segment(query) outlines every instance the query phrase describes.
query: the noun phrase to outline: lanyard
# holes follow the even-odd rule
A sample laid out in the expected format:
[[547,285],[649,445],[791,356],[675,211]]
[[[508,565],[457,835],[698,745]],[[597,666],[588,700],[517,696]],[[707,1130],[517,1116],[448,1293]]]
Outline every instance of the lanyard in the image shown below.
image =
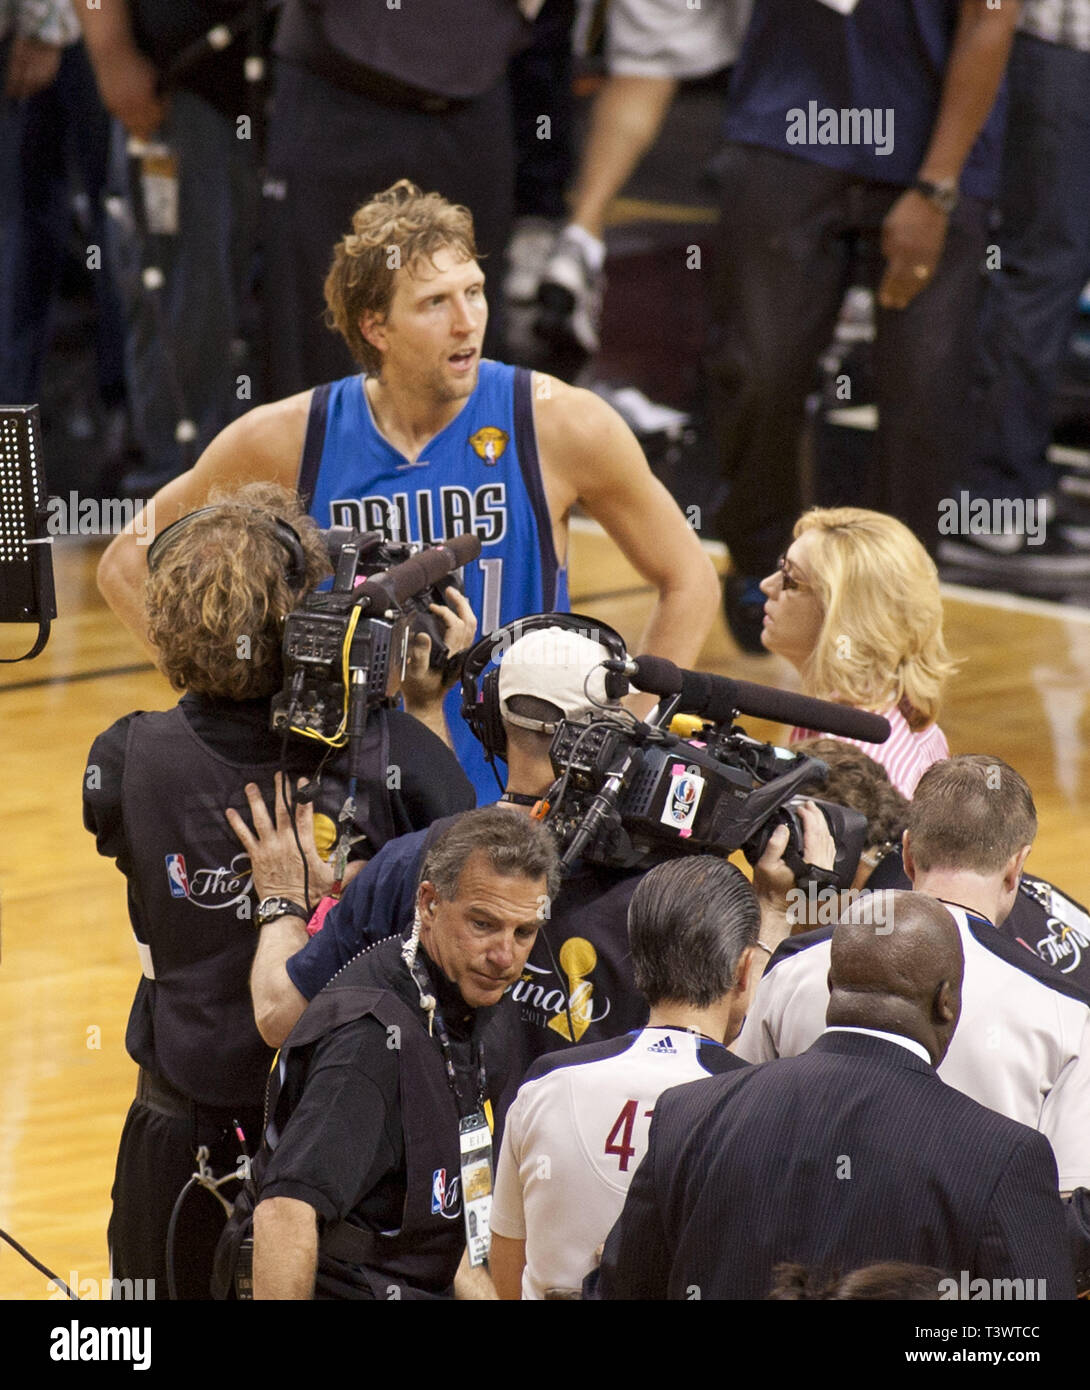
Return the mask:
[[[483,1042],[478,1038],[476,1045],[477,1096],[475,1109],[467,1106],[462,1094],[454,1065],[452,1047],[441,1010],[436,1002],[432,1015],[435,1031],[443,1058],[447,1081],[455,1100],[460,1119],[476,1112],[484,1113],[486,1094],[486,1077]],[[422,996],[433,994],[433,986],[426,976],[418,957],[412,962],[411,972]]]

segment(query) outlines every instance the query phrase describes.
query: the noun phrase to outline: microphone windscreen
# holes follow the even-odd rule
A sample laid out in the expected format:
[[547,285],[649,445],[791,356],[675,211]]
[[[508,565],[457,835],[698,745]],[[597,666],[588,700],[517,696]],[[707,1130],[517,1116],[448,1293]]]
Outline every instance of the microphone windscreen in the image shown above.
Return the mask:
[[666,696],[680,693],[683,688],[685,672],[672,661],[651,655],[641,655],[634,660],[635,670],[629,677],[631,684],[641,691]]
[[884,717],[870,712],[792,692],[741,681],[733,681],[735,707],[741,712],[776,721],[875,744],[885,742],[891,735],[890,725]]
[[482,546],[480,538],[472,533],[462,533],[443,543],[443,547],[451,552],[454,558],[454,562],[449,569],[456,569],[478,558],[481,552]]
[[714,723],[727,722],[738,712],[870,743],[883,743],[890,737],[890,725],[884,717],[869,712],[776,688],[680,668],[669,660],[649,655],[640,655],[635,659],[636,673],[630,677],[631,683],[640,690],[662,696],[681,695],[679,712],[701,715]]

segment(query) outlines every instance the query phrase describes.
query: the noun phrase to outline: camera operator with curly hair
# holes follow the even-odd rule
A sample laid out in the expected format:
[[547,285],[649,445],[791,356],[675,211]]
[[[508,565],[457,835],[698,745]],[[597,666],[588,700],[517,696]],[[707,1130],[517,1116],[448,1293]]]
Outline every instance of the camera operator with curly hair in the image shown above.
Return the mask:
[[[125,1046],[141,1070],[119,1150],[108,1239],[114,1278],[151,1281],[174,1298],[208,1298],[208,1273],[224,1210],[214,1181],[231,1180],[261,1133],[264,1084],[272,1055],[253,1022],[248,981],[260,924],[278,905],[257,902],[252,867],[222,811],[246,806],[246,784],[260,785],[282,824],[291,821],[287,789],[308,778],[312,798],[298,809],[299,843],[306,842],[310,896],[316,900],[333,880],[318,851],[332,847],[347,789],[347,758],[320,745],[270,731],[270,700],[283,681],[281,647],[286,617],[330,571],[322,536],[293,493],[273,484],[252,483],[183,519],[151,547],[147,588],[149,633],[164,673],[183,697],[171,710],[127,714],[93,742],[84,782],[84,823],[127,879],[129,913],[143,972],[129,1019]],[[381,707],[368,715],[368,744],[354,826],[354,856],[367,858],[389,838],[473,805],[472,789],[448,747],[409,713]],[[404,692],[407,707],[432,721],[444,694],[428,666],[429,638],[416,641]],[[449,590],[458,610],[439,615],[452,651],[467,644],[476,622],[464,599]],[[181,1197],[196,1169],[207,1178]],[[278,908],[307,915],[305,907],[289,903]]]

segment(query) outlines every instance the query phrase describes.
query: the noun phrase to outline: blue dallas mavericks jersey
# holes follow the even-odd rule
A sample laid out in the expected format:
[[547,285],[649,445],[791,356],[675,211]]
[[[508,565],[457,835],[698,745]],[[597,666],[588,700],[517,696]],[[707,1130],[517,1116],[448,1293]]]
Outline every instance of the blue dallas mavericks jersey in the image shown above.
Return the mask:
[[[478,636],[532,613],[569,609],[565,570],[557,562],[533,429],[531,372],[483,359],[476,388],[458,414],[411,464],[378,432],[358,375],[313,390],[298,488],[319,526],[344,525],[385,534],[388,538],[431,544],[471,531],[482,540],[482,556],[464,569],[465,594],[479,620]],[[444,702],[455,751],[476,789],[479,805],[495,801],[500,791],[479,746],[460,716],[460,689],[457,685]]]

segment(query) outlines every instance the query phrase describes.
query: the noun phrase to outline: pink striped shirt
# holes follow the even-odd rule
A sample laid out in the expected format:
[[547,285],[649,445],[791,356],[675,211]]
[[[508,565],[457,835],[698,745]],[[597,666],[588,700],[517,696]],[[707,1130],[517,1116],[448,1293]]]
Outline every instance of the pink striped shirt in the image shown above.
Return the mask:
[[885,768],[892,785],[906,797],[911,798],[922,775],[934,762],[950,757],[946,737],[935,722],[918,732],[913,732],[897,705],[879,711],[891,724],[891,736],[885,743],[877,744],[829,735],[820,735],[815,731],[795,727],[791,732],[789,742],[794,743],[806,738],[822,736],[831,737],[857,747]]

